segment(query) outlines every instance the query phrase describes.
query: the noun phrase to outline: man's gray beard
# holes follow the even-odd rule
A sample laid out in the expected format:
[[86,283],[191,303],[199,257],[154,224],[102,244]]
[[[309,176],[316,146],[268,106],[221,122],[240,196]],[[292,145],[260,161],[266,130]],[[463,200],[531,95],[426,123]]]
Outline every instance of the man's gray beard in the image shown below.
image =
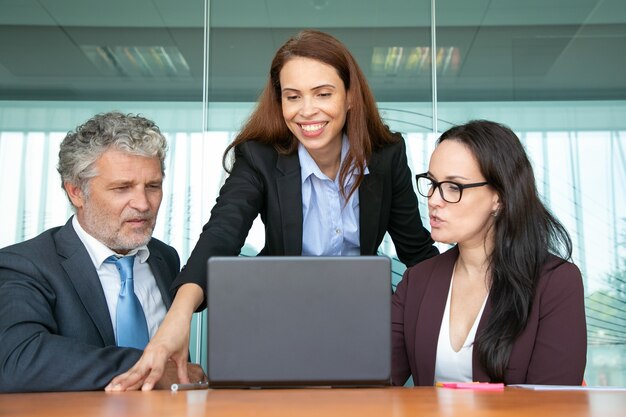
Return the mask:
[[[86,225],[82,225],[92,236],[114,251],[129,251],[147,244],[151,240],[153,231],[156,223],[156,216],[153,218],[152,223],[149,227],[148,233],[138,241],[137,240],[140,236],[136,234],[131,234],[130,239],[115,230],[111,230],[110,224],[101,216],[100,212],[92,210],[89,204],[85,204],[84,216]],[[123,213],[121,217],[136,217],[135,213],[132,214],[135,216],[129,216]],[[140,217],[145,217],[145,215],[140,215]]]

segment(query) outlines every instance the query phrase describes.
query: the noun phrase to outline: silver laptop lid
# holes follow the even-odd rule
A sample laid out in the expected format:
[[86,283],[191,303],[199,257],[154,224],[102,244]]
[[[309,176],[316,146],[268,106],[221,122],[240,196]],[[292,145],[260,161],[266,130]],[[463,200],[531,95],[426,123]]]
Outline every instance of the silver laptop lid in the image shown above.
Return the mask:
[[323,385],[338,386],[365,386],[389,384],[391,363],[391,335],[390,312],[391,284],[391,261],[384,257],[213,257],[208,262],[207,275],[207,324],[208,350],[207,371],[210,387],[301,386]]

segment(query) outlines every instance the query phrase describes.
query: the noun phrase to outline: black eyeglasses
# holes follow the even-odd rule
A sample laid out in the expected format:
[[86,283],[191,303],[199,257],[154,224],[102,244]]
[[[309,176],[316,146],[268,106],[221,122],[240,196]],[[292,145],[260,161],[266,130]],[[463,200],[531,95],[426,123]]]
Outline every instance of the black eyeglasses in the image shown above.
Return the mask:
[[429,177],[427,173],[416,175],[417,187],[418,191],[422,196],[430,198],[438,187],[440,195],[443,200],[449,203],[458,203],[462,197],[463,190],[469,188],[480,187],[488,184],[488,182],[483,182],[467,184],[462,184],[450,181],[446,181],[438,182]]

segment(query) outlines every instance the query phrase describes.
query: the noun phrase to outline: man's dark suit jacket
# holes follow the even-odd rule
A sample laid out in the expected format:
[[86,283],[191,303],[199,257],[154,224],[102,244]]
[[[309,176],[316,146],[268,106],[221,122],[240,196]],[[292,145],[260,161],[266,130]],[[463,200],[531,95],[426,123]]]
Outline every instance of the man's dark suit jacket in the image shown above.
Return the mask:
[[[51,229],[32,239],[0,250],[0,392],[102,390],[113,377],[128,370],[142,355],[141,349],[116,347],[113,327],[101,283],[86,249],[75,232],[70,219],[64,226]],[[180,267],[178,255],[173,248],[153,238],[148,245],[150,253],[148,261],[166,306],[171,304],[169,288]]]
[[[540,276],[527,325],[514,343],[503,381],[508,384],[539,384],[578,385],[582,383],[586,360],[587,338],[582,279],[579,269],[574,265],[551,255]],[[392,306],[392,382],[396,385],[403,385],[411,374],[416,385],[433,386],[434,379],[437,343],[455,262],[458,257],[458,248],[454,247],[446,252],[407,270],[393,297]],[[480,364],[474,348],[473,355],[473,381],[490,382],[485,370]],[[486,327],[493,307],[488,299],[478,326],[477,335]]]
[[[237,147],[235,151],[235,161],[230,174],[222,188],[211,215],[186,265],[175,282],[174,288],[193,281],[205,289],[206,263],[211,256],[235,256],[239,254],[254,220],[260,214],[265,227],[265,246],[258,254],[277,256],[301,256],[303,227],[301,169],[297,153],[290,155],[281,155],[271,146],[249,141]],[[400,136],[397,142],[374,152],[367,165],[369,171],[359,188],[360,232],[360,250],[362,255],[375,255],[387,230],[394,243],[398,257],[407,266],[413,265],[438,253],[428,232],[421,223],[416,196],[413,189],[411,173],[407,163],[405,141]]]

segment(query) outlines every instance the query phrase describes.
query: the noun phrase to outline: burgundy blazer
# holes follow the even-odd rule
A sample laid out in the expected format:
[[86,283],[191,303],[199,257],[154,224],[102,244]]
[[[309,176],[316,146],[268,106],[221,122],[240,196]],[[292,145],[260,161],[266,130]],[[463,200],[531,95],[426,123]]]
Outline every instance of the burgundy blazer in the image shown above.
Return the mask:
[[[551,384],[578,385],[582,384],[586,360],[587,342],[583,284],[580,270],[573,264],[551,255],[540,276],[527,325],[514,343],[503,381],[508,384]],[[412,374],[415,385],[433,386],[438,337],[446,303],[454,265],[459,253],[455,246],[446,252],[414,266],[406,271],[392,299],[392,381],[394,385],[403,385]],[[491,381],[473,350],[473,380],[484,382]],[[486,326],[492,310],[489,297],[477,328],[478,335]]]

